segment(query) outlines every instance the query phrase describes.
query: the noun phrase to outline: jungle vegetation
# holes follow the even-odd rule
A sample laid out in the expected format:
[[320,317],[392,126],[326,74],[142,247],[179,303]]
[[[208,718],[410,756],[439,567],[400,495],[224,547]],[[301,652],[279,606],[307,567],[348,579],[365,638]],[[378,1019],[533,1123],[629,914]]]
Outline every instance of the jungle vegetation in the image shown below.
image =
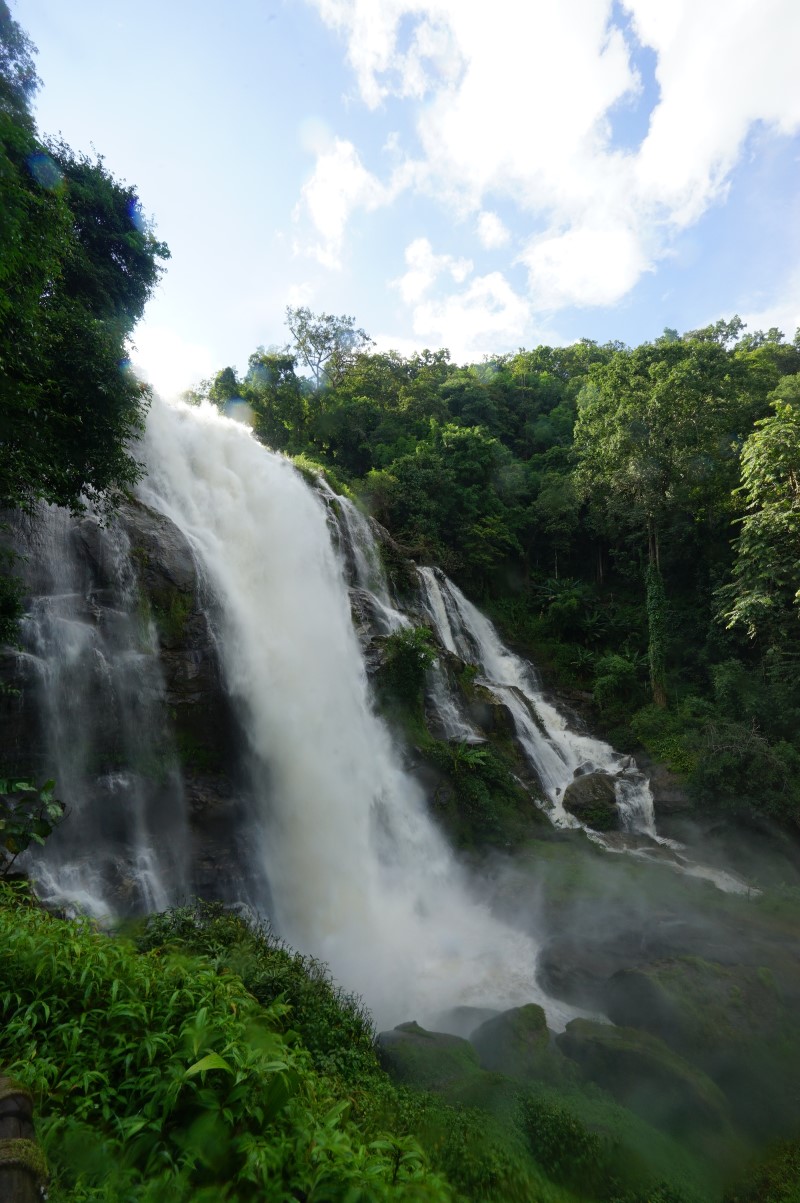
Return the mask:
[[552,683],[591,704],[594,719],[623,750],[642,748],[686,777],[698,804],[744,815],[763,814],[796,829],[800,814],[800,332],[789,342],[779,330],[748,332],[738,317],[679,335],[673,329],[638,347],[582,341],[567,347],[542,346],[465,365],[454,364],[445,349],[410,356],[375,351],[353,318],[289,308],[286,319],[294,340],[282,347],[254,351],[242,376],[229,366],[193,393],[224,408],[242,399],[249,405],[256,434],[268,445],[323,468],[332,482],[348,488],[414,559],[441,566],[496,618],[506,637],[532,657]]

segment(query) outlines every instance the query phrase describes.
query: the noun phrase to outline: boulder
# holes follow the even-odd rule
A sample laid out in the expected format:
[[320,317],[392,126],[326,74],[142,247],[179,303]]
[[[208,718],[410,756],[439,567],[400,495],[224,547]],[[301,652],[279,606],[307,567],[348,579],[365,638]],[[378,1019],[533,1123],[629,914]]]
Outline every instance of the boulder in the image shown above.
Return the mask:
[[613,778],[601,770],[589,773],[582,773],[574,778],[564,790],[563,805],[567,811],[594,830],[603,832],[620,830],[621,826]]
[[376,1047],[381,1065],[397,1083],[423,1089],[440,1091],[480,1071],[477,1054],[471,1044],[463,1038],[445,1033],[427,1031],[415,1022],[407,1022],[377,1036]]
[[536,1004],[528,1004],[507,1011],[486,1021],[471,1034],[470,1041],[477,1052],[481,1067],[486,1070],[498,1072],[515,1079],[527,1081],[540,1079],[551,1080],[558,1075],[560,1055],[552,1050],[544,1010]]

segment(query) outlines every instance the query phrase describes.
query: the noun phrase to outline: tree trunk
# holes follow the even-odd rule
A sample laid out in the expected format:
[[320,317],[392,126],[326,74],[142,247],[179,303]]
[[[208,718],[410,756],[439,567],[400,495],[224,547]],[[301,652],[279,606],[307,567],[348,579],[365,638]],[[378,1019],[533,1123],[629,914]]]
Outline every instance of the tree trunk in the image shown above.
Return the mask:
[[26,1090],[10,1079],[0,1076],[0,1203],[40,1203],[42,1196],[41,1190],[47,1179],[46,1166],[43,1153],[36,1142],[33,1121],[32,1098]]
[[663,582],[657,561],[657,538],[650,538],[649,544],[652,555],[647,567],[646,576],[646,604],[648,623],[648,652],[651,687],[654,703],[663,709],[667,704],[667,696],[665,682],[666,605],[666,600]]

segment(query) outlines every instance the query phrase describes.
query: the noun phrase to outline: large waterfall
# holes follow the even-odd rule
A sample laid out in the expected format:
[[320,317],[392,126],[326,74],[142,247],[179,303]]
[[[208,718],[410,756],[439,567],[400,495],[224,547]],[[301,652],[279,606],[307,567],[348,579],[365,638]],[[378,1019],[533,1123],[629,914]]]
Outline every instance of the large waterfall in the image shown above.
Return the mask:
[[[543,997],[534,977],[537,948],[529,937],[504,925],[474,899],[454,857],[428,817],[420,789],[402,769],[388,732],[372,708],[360,648],[353,630],[347,586],[332,545],[323,502],[286,461],[258,444],[246,429],[212,411],[154,405],[148,424],[146,502],[169,516],[189,538],[219,600],[219,639],[228,685],[243,714],[252,760],[253,788],[260,804],[249,831],[252,858],[262,866],[263,891],[254,904],[269,908],[278,930],[293,944],[326,960],[340,980],[363,995],[381,1023],[415,1017],[424,1022],[455,1003],[504,1008],[532,1000],[544,1002],[553,1025],[560,1028],[573,1011]],[[361,571],[370,570],[361,547]]]
[[[557,1030],[577,1011],[545,996],[534,979],[538,947],[530,934],[501,922],[482,900],[427,812],[426,800],[373,707],[358,629],[366,643],[423,620],[432,628],[443,651],[428,675],[427,705],[444,737],[460,743],[483,740],[452,686],[445,664],[448,652],[477,667],[480,682],[511,715],[519,743],[543,787],[543,803],[555,825],[577,826],[562,804],[564,790],[577,773],[600,770],[614,777],[623,833],[618,842],[588,833],[611,848],[645,855],[657,848],[651,796],[644,776],[608,745],[572,730],[541,690],[533,668],[504,647],[492,625],[440,571],[409,566],[412,594],[403,613],[390,594],[370,524],[352,503],[331,493],[322,481],[312,489],[288,461],[259,444],[246,428],[208,408],[171,407],[157,401],[151,409],[143,449],[148,473],[139,491],[150,519],[182,532],[190,580],[195,580],[190,547],[210,601],[204,630],[210,622],[224,678],[245,742],[236,779],[226,783],[232,805],[217,814],[206,839],[229,841],[227,857],[213,859],[213,893],[266,915],[289,943],[324,960],[346,988],[361,993],[382,1026],[411,1018],[442,1025],[442,1013],[459,1004],[500,1009],[540,1001]],[[104,527],[91,515],[78,522],[51,508],[19,535],[27,552],[30,604],[21,663],[40,715],[41,757],[74,811],[34,866],[40,892],[98,916],[158,909],[186,900],[199,879],[192,863],[192,825],[187,816],[177,755],[164,719],[169,705],[159,658],[159,636],[137,581],[137,554],[120,523]],[[735,878],[690,863],[671,851],[673,867],[711,878],[724,889],[741,888]]]

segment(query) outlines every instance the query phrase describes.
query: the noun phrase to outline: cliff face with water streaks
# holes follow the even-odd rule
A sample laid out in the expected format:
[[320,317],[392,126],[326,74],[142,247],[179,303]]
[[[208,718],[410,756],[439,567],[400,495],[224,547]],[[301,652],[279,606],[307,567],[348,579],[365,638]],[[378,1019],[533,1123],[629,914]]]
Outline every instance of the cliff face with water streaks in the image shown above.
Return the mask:
[[[76,520],[54,510],[19,522],[12,538],[22,556],[27,609],[22,647],[0,650],[0,763],[19,776],[39,781],[56,774],[71,743],[70,782],[59,776],[58,790],[72,787],[69,808],[80,813],[86,793],[99,793],[106,807],[127,807],[129,787],[121,779],[125,773],[148,779],[154,794],[165,778],[171,794],[179,791],[187,825],[179,834],[186,839],[187,889],[212,898],[221,878],[235,876],[234,838],[239,793],[234,782],[239,742],[237,722],[223,681],[203,583],[190,546],[175,523],[131,498],[106,526],[92,513]],[[146,731],[158,733],[146,750],[146,763],[136,764],[126,726],[142,723],[142,713],[129,713],[114,689],[112,661],[124,673],[126,662],[150,660]],[[116,898],[111,887],[109,901],[121,910],[142,905],[121,875]],[[68,644],[62,633],[71,628],[89,632],[84,647]],[[121,609],[129,621],[120,638]],[[174,810],[174,797],[163,799]]]

